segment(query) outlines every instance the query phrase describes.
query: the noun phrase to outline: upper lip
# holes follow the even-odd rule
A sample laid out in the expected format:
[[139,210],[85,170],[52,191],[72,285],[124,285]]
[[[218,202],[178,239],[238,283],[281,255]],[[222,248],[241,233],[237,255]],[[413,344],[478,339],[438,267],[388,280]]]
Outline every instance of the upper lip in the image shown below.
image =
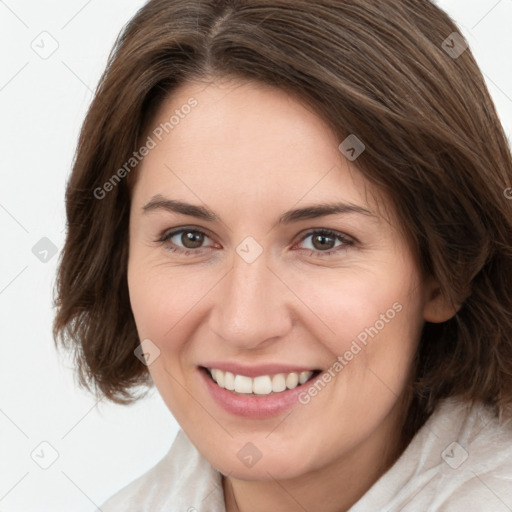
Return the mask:
[[200,365],[207,368],[213,368],[218,369],[224,372],[230,372],[236,375],[241,375],[253,378],[256,377],[266,375],[273,375],[283,373],[285,374],[294,372],[299,373],[306,371],[314,371],[319,369],[308,366],[284,365],[280,363],[272,363],[250,366],[232,362],[206,362]]

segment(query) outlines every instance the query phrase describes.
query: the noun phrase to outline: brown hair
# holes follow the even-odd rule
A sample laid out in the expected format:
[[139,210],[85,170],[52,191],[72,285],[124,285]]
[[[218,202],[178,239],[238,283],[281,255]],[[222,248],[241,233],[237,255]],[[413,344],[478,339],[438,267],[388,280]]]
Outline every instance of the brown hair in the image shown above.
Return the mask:
[[[126,272],[127,267],[130,188],[135,172],[113,184],[101,199],[96,193],[137,150],[153,113],[178,85],[211,77],[232,77],[269,84],[286,90],[307,102],[332,128],[341,141],[353,133],[367,146],[355,163],[367,179],[387,194],[417,255],[423,272],[439,279],[443,295],[462,307],[453,318],[440,324],[425,323],[413,371],[410,402],[402,437],[412,437],[442,397],[456,396],[493,405],[497,413],[512,402],[512,203],[503,193],[511,185],[512,159],[502,126],[474,57],[452,34],[459,30],[447,14],[427,0],[249,0],[224,0],[193,2],[186,0],[151,0],[137,13],[118,38],[83,125],[66,194],[68,229],[58,274],[54,337],[74,353],[81,385],[121,404],[135,400],[134,386],[152,386],[147,368],[133,355],[139,341],[129,301]],[[455,47],[461,55],[448,52]]]

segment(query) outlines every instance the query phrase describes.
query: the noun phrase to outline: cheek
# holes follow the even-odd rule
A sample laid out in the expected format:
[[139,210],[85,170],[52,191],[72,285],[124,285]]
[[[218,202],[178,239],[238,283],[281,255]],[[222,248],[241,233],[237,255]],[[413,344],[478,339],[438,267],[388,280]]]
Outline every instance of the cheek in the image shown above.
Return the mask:
[[194,313],[193,305],[198,303],[201,297],[196,287],[195,279],[192,272],[166,269],[165,265],[152,263],[143,259],[132,258],[128,267],[128,283],[132,310],[140,340],[149,339],[158,347],[159,355],[147,368],[159,392],[172,414],[182,424],[187,425],[190,397],[184,390],[183,386],[186,382],[187,376],[182,360],[181,353],[187,349],[187,344],[183,341],[190,337],[189,326]]
[[345,377],[339,380],[340,392],[350,383],[350,390],[357,382],[357,389],[369,396],[373,393],[390,394],[390,399],[401,392],[409,371],[423,324],[421,295],[414,292],[415,272],[407,273],[407,267],[389,267],[377,270],[363,269],[356,272],[332,272],[330,279],[302,279],[295,290],[298,296],[305,296],[314,314],[310,329],[331,355],[332,363],[339,362],[334,371],[341,371]]
[[397,280],[388,270],[378,271],[370,269],[360,269],[353,271],[330,269],[323,275],[302,277],[299,281],[295,280],[294,292],[309,308],[318,324],[328,335],[321,338],[336,353],[343,349],[350,340],[358,339],[364,344],[365,339],[369,339],[398,328],[420,314],[420,305],[418,295],[410,293],[411,283],[403,277]]
[[128,282],[131,305],[140,337],[152,337],[156,340],[162,341],[172,335],[172,331],[178,323],[182,321],[194,305],[199,303],[205,292],[210,287],[205,286],[204,280],[199,279],[198,273],[192,271],[191,267],[177,268],[168,268],[166,264],[159,263],[133,258],[128,267]]

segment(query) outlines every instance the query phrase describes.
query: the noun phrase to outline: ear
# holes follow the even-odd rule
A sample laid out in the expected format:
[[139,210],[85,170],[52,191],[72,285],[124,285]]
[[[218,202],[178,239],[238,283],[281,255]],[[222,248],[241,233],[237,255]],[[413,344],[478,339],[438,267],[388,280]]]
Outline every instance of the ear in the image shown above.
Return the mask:
[[437,323],[441,323],[446,321],[453,317],[459,310],[463,304],[453,304],[448,297],[444,295],[438,281],[432,278],[425,287],[426,298],[425,296],[424,319],[428,322]]

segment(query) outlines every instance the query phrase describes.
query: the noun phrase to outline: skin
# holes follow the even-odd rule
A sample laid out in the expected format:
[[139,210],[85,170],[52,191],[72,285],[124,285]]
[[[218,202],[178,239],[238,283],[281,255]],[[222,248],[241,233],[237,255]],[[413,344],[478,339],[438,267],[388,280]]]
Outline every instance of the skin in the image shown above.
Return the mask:
[[[157,126],[194,96],[199,103],[143,160],[132,192],[128,278],[131,303],[140,340],[149,338],[161,352],[148,369],[159,392],[183,430],[204,457],[222,473],[227,510],[248,512],[309,510],[344,511],[354,504],[397,458],[401,400],[423,323],[444,321],[454,314],[437,291],[439,283],[421,275],[412,251],[398,227],[393,208],[372,187],[338,149],[340,141],[314,112],[280,89],[256,83],[217,79],[211,83],[189,83],[181,86],[161,106],[150,126]],[[205,360],[234,361],[249,365],[282,362],[327,370],[366,327],[370,327],[397,302],[403,309],[307,404],[296,403],[287,413],[266,419],[244,419],[222,410],[207,393],[196,368]],[[369,209],[371,215],[348,213],[325,216],[286,225],[274,225],[279,216],[289,209],[340,200]],[[208,221],[158,208],[144,212],[143,207],[156,195],[211,208],[223,221]],[[250,235],[264,251],[250,264],[236,253],[237,246]],[[194,246],[181,233],[161,243],[162,234],[179,227],[202,230],[207,235]],[[236,454],[249,441],[263,454],[254,467],[245,467]],[[315,243],[314,229],[331,229],[353,240],[352,246],[333,237],[325,247]],[[173,246],[190,252],[184,255],[168,249]],[[331,249],[338,250],[328,257],[321,253]]]

